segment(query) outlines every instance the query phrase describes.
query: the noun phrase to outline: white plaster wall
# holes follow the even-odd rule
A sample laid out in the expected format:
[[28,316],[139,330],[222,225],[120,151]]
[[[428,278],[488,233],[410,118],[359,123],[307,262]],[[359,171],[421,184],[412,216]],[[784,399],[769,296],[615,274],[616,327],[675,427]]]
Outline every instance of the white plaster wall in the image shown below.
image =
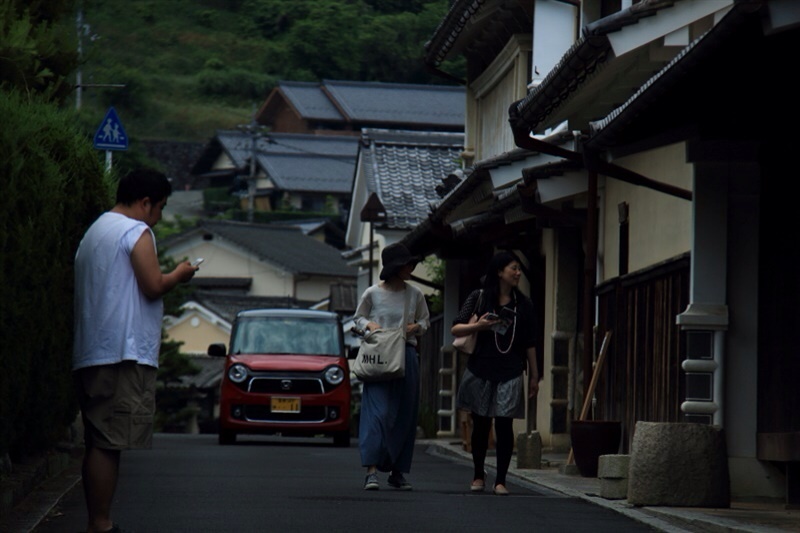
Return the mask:
[[557,0],[537,0],[534,5],[533,28],[532,81],[537,86],[558,63],[575,41],[577,8],[567,3]]
[[[618,260],[619,254],[619,228],[618,205],[622,202],[629,203],[629,273],[687,252],[691,246],[692,224],[692,202],[667,194],[606,177],[604,181],[604,203],[601,207],[604,231],[600,238],[602,242],[600,246],[604,250],[603,267],[604,281],[619,276]],[[686,162],[684,143],[678,143],[617,159],[614,163],[660,182],[692,191],[693,166]]]

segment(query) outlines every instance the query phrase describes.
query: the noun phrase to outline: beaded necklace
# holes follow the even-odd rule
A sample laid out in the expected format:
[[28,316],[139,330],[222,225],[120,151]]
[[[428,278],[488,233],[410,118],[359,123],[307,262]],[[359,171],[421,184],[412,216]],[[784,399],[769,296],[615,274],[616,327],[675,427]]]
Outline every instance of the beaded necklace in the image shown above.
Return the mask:
[[512,332],[511,339],[506,349],[504,350],[500,348],[499,344],[497,331],[494,332],[495,345],[497,349],[500,354],[507,354],[511,349],[513,345],[515,334],[517,317],[516,308],[516,297],[514,294],[514,317],[512,323]]

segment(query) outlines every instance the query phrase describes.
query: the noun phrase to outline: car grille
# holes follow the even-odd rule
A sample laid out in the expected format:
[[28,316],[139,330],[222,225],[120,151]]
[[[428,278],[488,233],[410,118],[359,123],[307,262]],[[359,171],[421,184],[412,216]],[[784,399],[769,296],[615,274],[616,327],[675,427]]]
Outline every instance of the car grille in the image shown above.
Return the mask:
[[275,394],[321,394],[325,392],[323,383],[321,379],[317,377],[300,377],[296,376],[288,377],[271,376],[263,377],[256,376],[251,379],[249,384],[248,391],[252,393]]
[[269,406],[251,405],[245,407],[245,420],[253,422],[323,422],[327,420],[328,416],[328,408],[325,406],[303,406],[300,413],[272,413]]

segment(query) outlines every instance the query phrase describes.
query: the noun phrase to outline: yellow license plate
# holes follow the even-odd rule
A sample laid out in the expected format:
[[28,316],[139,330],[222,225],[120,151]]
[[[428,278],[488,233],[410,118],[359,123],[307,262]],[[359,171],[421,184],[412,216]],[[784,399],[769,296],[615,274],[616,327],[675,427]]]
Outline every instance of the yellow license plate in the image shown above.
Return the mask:
[[271,411],[274,413],[300,413],[301,407],[301,402],[299,397],[271,397]]

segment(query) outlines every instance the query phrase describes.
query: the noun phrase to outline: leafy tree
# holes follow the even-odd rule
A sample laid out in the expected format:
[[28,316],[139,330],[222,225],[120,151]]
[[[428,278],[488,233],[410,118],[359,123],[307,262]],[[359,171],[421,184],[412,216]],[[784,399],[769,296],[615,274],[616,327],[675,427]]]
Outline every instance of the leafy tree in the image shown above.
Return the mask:
[[[428,256],[423,261],[423,265],[427,272],[431,282],[439,286],[443,286],[445,273],[444,268],[444,262],[440,259],[434,256]],[[430,311],[433,315],[443,312],[443,296],[441,291],[437,290],[429,297]]]
[[[191,414],[188,404],[191,399],[192,391],[180,385],[183,377],[196,375],[200,370],[187,355],[181,352],[182,342],[167,340],[166,331],[162,327],[162,339],[159,356],[159,367],[157,377],[158,386],[156,398],[157,409],[156,420],[156,426],[158,430],[170,429],[181,426]],[[181,284],[177,286],[163,297],[165,315],[179,316],[181,312],[180,308],[182,304],[188,300],[192,291],[188,285]],[[175,268],[177,261],[159,251],[159,261],[163,271],[170,271]],[[166,227],[159,228],[165,221],[156,226],[156,233],[162,237],[176,226],[180,227],[184,223],[179,220],[174,224],[167,222]]]
[[64,19],[74,13],[74,0],[29,1],[23,0],[0,0],[0,90],[16,89],[28,94],[37,93],[50,100],[63,101],[73,88],[66,79],[78,65],[77,43],[72,26],[64,23]]

